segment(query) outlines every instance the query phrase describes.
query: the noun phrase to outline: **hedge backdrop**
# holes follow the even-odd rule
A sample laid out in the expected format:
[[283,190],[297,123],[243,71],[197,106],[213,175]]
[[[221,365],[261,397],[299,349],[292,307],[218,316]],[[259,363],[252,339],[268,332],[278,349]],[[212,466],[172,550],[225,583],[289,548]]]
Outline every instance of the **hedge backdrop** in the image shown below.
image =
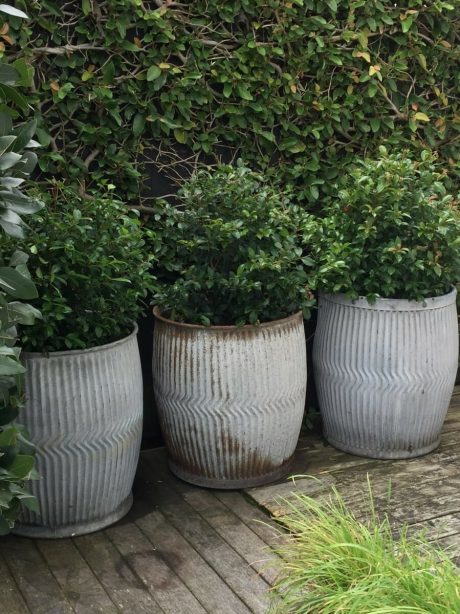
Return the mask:
[[[312,205],[330,192],[332,184],[355,154],[371,152],[383,142],[395,147],[432,147],[439,151],[441,161],[453,178],[459,175],[460,91],[460,0],[406,0],[398,3],[383,0],[114,0],[17,0],[16,4],[32,16],[26,27],[19,28],[19,21],[12,17],[0,28],[1,47],[23,48],[34,69],[34,89],[29,102],[39,110],[39,139],[43,149],[39,162],[44,173],[68,177],[87,191],[99,183],[113,184],[121,197],[148,210],[151,197],[174,192],[178,182],[200,164],[241,157],[254,166],[268,168],[280,181],[293,183]],[[146,176],[151,190],[144,190]]]

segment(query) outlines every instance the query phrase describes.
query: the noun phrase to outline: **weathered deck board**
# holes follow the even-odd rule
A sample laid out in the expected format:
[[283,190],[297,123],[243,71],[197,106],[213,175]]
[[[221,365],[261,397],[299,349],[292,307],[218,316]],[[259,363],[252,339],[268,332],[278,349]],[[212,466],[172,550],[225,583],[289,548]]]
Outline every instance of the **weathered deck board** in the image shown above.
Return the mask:
[[186,612],[190,614],[205,614],[206,611],[177,575],[162,558],[157,549],[147,540],[145,536],[135,523],[128,521],[117,524],[106,531],[107,535],[142,581],[166,614],[177,614],[177,612]]
[[[184,498],[216,531],[243,559],[251,567],[269,584],[273,583],[276,577],[275,564],[277,558],[271,550],[250,528],[245,525],[223,504],[211,493],[196,490],[184,494]],[[262,586],[265,594],[267,586]]]
[[[313,497],[329,493],[332,485],[341,491],[345,500],[360,500],[367,495],[368,486],[367,481],[369,477],[375,499],[386,498],[391,485],[391,491],[395,496],[402,490],[407,493],[412,489],[415,500],[421,496],[426,498],[429,489],[436,489],[438,496],[447,490],[451,491],[450,480],[458,479],[460,475],[460,457],[433,454],[423,458],[406,461],[372,461],[343,468],[342,464],[333,464],[320,470],[313,469],[309,478],[307,470],[304,475],[279,484],[248,490],[248,494],[262,507],[269,509],[275,516],[280,516],[286,508],[282,499],[291,497],[293,493],[303,493]],[[427,489],[425,494],[418,492],[421,484]],[[396,497],[392,498],[396,504]]]
[[0,612],[11,614],[29,614],[30,611],[25,602],[14,579],[11,575],[4,561],[0,554],[0,575],[2,586],[0,597],[0,604],[1,602]]
[[[254,530],[254,516],[255,508],[251,506],[250,515],[248,519],[251,526],[244,524],[238,516],[216,497],[219,491],[206,490],[176,479],[169,471],[163,454],[150,454],[148,465],[154,465],[156,473],[168,487],[178,494],[218,533],[220,537],[244,559],[248,565],[254,568],[269,584],[273,583],[275,575],[274,566],[277,557],[262,539]],[[245,502],[238,493],[235,498],[239,501]],[[267,516],[262,514],[263,519],[267,524]],[[265,593],[267,587],[263,586],[263,590]]]
[[246,614],[250,611],[238,597],[177,530],[175,527],[171,526],[159,511],[152,511],[136,521],[136,523],[169,565],[181,579],[209,614],[215,612],[221,614]]
[[[423,531],[428,539],[434,540],[454,536],[460,533],[460,512],[457,513],[449,514],[413,524],[411,527],[414,531]],[[457,539],[460,542],[459,536]]]
[[[161,511],[171,525],[175,527],[209,565],[219,574],[246,605],[250,611],[261,614],[267,611],[268,604],[267,591],[268,587],[266,583],[231,546],[226,543],[205,519],[164,481],[157,481],[148,485],[154,499],[161,501]],[[156,468],[155,460],[150,457],[145,460],[152,471]],[[141,475],[149,471],[141,469]]]
[[91,614],[95,612],[106,614],[115,614],[118,610],[81,555],[72,540],[68,539],[61,540],[36,540],[36,545],[66,597],[77,614]]
[[[37,548],[33,540],[16,537],[1,538],[1,555],[6,560],[10,571],[28,607],[33,614],[67,614],[74,611]],[[0,610],[3,614],[2,596],[0,594]],[[5,609],[5,614],[10,613]]]
[[278,546],[285,536],[280,527],[271,521],[268,515],[264,512],[247,497],[242,497],[240,493],[236,491],[214,491],[214,496],[227,507],[230,512],[236,516],[241,523],[247,526],[259,537],[267,544],[272,547]]
[[82,555],[90,566],[94,573],[109,595],[111,599],[120,610],[130,612],[156,614],[162,614],[162,610],[150,594],[142,581],[131,568],[108,538],[104,532],[100,532],[75,538],[74,542]]
[[[459,388],[453,396],[451,410],[446,421],[440,449],[426,457],[404,461],[379,461],[351,456],[327,446],[319,436],[310,433],[300,440],[293,472],[299,476],[310,475],[317,479],[301,477],[242,492],[204,490],[178,480],[168,472],[164,449],[143,452],[135,487],[135,503],[129,515],[116,525],[96,534],[58,541],[32,540],[14,537],[0,538],[0,575],[4,584],[0,596],[0,614],[128,613],[171,614],[265,614],[268,610],[268,590],[276,575],[276,558],[266,546],[277,546],[286,538],[279,526],[272,522],[266,512],[282,517],[287,508],[280,498],[290,498],[293,492],[305,492],[315,497],[327,497],[334,485],[359,515],[365,513],[368,475],[372,484],[376,508],[387,511],[393,523],[410,522],[413,530],[424,529],[428,537],[444,547],[460,563],[460,392]],[[392,498],[387,496],[390,479]]]

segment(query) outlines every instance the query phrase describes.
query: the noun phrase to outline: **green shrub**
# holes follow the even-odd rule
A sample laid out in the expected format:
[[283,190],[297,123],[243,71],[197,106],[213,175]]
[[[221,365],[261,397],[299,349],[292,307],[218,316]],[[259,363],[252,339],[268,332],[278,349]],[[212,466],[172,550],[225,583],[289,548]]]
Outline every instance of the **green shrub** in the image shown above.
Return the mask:
[[307,317],[313,302],[305,269],[314,263],[303,253],[308,247],[308,235],[315,226],[313,218],[291,203],[287,195],[270,186],[263,177],[240,164],[236,167],[222,165],[213,174],[202,170],[185,185],[180,193],[178,207],[165,206],[155,218],[154,245],[158,263],[158,288],[155,299],[163,314],[180,321],[205,324],[237,324],[265,322],[288,316],[301,309]]
[[411,159],[407,152],[389,154],[383,147],[378,158],[360,160],[349,172],[336,200],[325,208],[322,235],[317,243],[319,266],[317,276],[317,286],[328,292],[342,292],[352,297],[367,296],[372,302],[377,296],[388,298],[420,299],[444,294],[460,280],[460,214],[457,201],[445,190],[445,174],[435,171],[435,157],[426,150],[419,159]]
[[56,185],[42,197],[47,207],[30,222],[30,228],[24,243],[24,249],[30,256],[30,265],[40,296],[33,304],[42,312],[42,319],[32,328],[22,330],[22,342],[27,351],[56,351],[92,347],[114,341],[132,332],[134,323],[144,308],[139,302],[151,286],[150,259],[146,254],[142,230],[136,214],[126,212],[125,205],[109,194],[95,195],[90,199],[84,199],[71,189]]
[[444,167],[458,171],[460,116],[459,108],[460,0],[290,0],[196,0],[192,2],[160,2],[156,0],[75,0],[64,4],[58,0],[35,0],[30,7],[33,19],[29,27],[16,34],[13,21],[9,32],[37,66],[36,92],[30,102],[41,107],[39,141],[50,150],[39,160],[42,168],[54,176],[65,176],[94,185],[108,179],[123,198],[138,202],[140,189],[139,172],[150,169],[177,182],[199,164],[239,157],[263,169],[272,164],[281,182],[292,183],[311,204],[329,194],[331,185],[356,155],[373,154],[380,144],[418,149],[427,145],[438,151]]
[[[22,379],[25,369],[20,360],[21,349],[17,344],[17,325],[32,325],[40,315],[34,307],[22,301],[36,298],[37,291],[27,269],[27,255],[18,249],[20,241],[24,234],[22,217],[35,213],[43,207],[42,203],[24,194],[21,190],[24,181],[29,178],[36,165],[37,157],[33,150],[38,144],[33,139],[36,127],[36,122],[13,123],[19,116],[19,110],[28,113],[28,100],[17,90],[17,85],[25,85],[28,69],[21,58],[13,65],[0,62],[0,222],[1,233],[0,241],[8,241],[11,246],[10,257],[2,250],[0,254],[0,536],[10,532],[24,505],[37,512],[37,501],[25,489],[25,482],[35,477],[33,447],[28,441],[25,428],[16,422],[23,402]],[[1,4],[0,13],[16,15],[16,19],[26,17],[11,6]]]
[[290,534],[286,544],[277,551],[280,555],[280,575],[275,587],[277,600],[274,611],[286,614],[336,614],[340,612],[358,614],[452,614],[460,611],[460,576],[456,567],[443,552],[435,548],[420,535],[410,535],[407,526],[403,526],[395,536],[388,518],[378,520],[371,497],[367,522],[358,520],[335,490],[331,498],[320,501],[298,493],[290,502],[288,515],[283,517],[283,522]]

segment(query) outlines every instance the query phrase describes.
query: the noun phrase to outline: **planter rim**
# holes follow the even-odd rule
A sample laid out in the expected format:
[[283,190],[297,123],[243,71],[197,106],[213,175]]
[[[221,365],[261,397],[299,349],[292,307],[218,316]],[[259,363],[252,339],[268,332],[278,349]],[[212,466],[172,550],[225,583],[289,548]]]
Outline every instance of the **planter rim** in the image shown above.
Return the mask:
[[73,356],[98,352],[108,350],[125,343],[137,335],[138,331],[138,325],[134,324],[132,332],[128,335],[112,342],[105,344],[84,349],[79,349],[59,351],[41,352],[29,352],[25,351],[21,352],[21,357],[30,359],[39,358],[50,358],[66,356]]
[[381,298],[377,298],[374,304],[369,303],[366,297],[361,296],[356,299],[349,298],[344,294],[331,294],[320,292],[318,297],[322,300],[334,303],[361,309],[401,312],[416,311],[420,311],[443,308],[455,303],[457,294],[457,289],[454,286],[450,291],[443,295],[435,297],[428,297],[420,301],[405,299]]
[[303,315],[301,310],[287,317],[279,319],[261,323],[257,325],[250,324],[241,326],[233,325],[212,325],[208,326],[195,324],[184,323],[169,319],[161,315],[158,307],[154,307],[153,310],[154,317],[158,320],[169,325],[188,330],[197,330],[213,332],[238,332],[242,331],[255,332],[261,329],[268,328],[273,328],[298,320],[303,320]]

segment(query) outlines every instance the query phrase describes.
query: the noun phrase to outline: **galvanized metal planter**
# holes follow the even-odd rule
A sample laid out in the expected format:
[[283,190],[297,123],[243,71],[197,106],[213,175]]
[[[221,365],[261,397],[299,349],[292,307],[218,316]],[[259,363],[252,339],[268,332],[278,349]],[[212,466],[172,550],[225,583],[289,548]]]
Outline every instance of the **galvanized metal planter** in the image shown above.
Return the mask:
[[205,326],[183,324],[165,319],[155,310],[153,370],[155,394],[171,470],[180,478],[201,486],[229,489],[257,485],[275,480],[287,473],[298,440],[304,409],[307,379],[305,337],[302,314],[257,326]]
[[379,299],[371,306],[366,299],[350,300],[341,295],[321,295],[319,301],[318,324],[314,344],[313,358],[316,384],[326,439],[336,447],[350,453],[377,458],[408,458],[426,454],[439,446],[441,429],[447,412],[455,380],[458,360],[458,330],[456,308],[456,290],[445,295],[420,302],[388,299]]
[[28,429],[32,440],[37,446],[37,468],[42,477],[41,481],[31,482],[31,490],[38,499],[41,515],[26,511],[14,532],[20,535],[51,538],[65,537],[93,532],[116,522],[128,512],[132,504],[131,490],[139,455],[142,431],[142,380],[136,329],[130,336],[110,344],[82,351],[53,352],[47,356],[37,353],[23,354],[27,367],[26,382],[26,404],[21,414],[21,419]]

